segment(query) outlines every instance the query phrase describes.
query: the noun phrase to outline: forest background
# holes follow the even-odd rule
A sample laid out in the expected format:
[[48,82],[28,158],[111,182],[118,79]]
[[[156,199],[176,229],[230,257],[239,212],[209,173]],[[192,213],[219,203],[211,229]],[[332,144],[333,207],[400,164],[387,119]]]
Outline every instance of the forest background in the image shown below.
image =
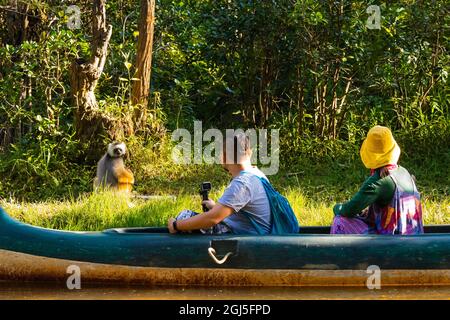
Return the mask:
[[[270,179],[290,200],[302,225],[325,225],[331,223],[333,203],[346,200],[355,192],[368,174],[359,157],[359,148],[369,128],[377,124],[390,127],[403,151],[399,162],[415,176],[424,201],[426,223],[450,223],[450,88],[448,76],[450,69],[450,5],[447,0],[355,1],[275,0],[271,1],[203,0],[100,0],[86,1],[0,0],[0,205],[17,218],[42,226],[78,230],[120,226],[165,225],[166,218],[187,207],[200,210],[198,188],[201,181],[212,181],[214,189],[212,197],[218,197],[230,179],[218,165],[178,165],[173,163],[171,133],[178,128],[193,130],[194,120],[202,121],[204,128],[263,128],[280,130],[280,171]],[[144,201],[135,200],[131,208],[128,196],[92,193],[96,163],[112,139],[124,140],[130,149],[127,164],[136,175],[135,191],[141,194],[176,195],[176,199]],[[82,67],[97,59],[97,78],[91,79]],[[379,7],[379,28],[372,28],[377,18],[373,6]],[[79,25],[73,20],[75,12],[72,5],[79,9]],[[152,68],[142,68],[150,62]]]

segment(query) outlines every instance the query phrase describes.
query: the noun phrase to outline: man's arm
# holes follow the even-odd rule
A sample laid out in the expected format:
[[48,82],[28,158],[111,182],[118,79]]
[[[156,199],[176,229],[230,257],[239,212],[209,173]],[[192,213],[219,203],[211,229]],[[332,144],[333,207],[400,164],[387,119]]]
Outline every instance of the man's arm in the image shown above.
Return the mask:
[[[203,229],[209,228],[219,223],[225,219],[225,218],[234,213],[234,210],[231,208],[217,203],[211,210],[197,215],[188,219],[182,220],[177,220],[177,229],[180,231],[187,231]],[[170,232],[173,233],[173,223],[174,219],[169,219],[168,227]]]

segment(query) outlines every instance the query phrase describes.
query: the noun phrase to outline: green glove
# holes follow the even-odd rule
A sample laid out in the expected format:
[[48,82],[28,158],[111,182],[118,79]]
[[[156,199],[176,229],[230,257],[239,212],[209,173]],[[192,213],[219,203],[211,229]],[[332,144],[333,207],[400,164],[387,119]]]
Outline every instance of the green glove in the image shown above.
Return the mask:
[[335,216],[341,216],[342,206],[343,205],[339,203],[337,204],[333,207],[333,211]]

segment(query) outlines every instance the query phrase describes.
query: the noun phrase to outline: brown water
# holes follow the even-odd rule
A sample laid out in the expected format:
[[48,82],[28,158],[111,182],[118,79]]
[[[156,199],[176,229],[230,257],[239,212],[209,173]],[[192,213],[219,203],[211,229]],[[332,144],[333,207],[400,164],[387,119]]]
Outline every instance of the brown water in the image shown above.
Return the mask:
[[441,286],[429,287],[386,287],[379,290],[370,290],[365,288],[345,287],[222,287],[148,287],[140,286],[126,287],[98,286],[90,285],[77,290],[69,290],[63,285],[55,283],[17,283],[0,281],[0,300],[11,299],[90,299],[165,299],[191,299],[200,300],[217,299],[230,300],[237,299],[241,300],[248,299],[287,299],[291,300],[320,299],[405,299],[441,299],[450,300],[450,287]]

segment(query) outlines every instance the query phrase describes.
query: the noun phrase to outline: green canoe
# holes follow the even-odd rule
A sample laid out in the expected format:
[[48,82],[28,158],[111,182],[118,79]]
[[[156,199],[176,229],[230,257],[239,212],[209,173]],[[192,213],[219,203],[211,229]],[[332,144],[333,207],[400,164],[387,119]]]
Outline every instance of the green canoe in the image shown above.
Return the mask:
[[70,232],[46,229],[18,222],[10,217],[0,207],[0,280],[62,280],[68,277],[68,267],[74,265],[80,268],[83,281],[159,284],[198,285],[262,285],[266,286],[365,285],[374,268],[380,268],[383,285],[450,285],[450,225],[425,227],[426,233],[422,235],[407,236],[353,235],[329,235],[329,227],[302,227],[299,234],[279,236],[223,235],[203,235],[199,234],[169,235],[166,228],[134,228],[112,229],[101,232]]

